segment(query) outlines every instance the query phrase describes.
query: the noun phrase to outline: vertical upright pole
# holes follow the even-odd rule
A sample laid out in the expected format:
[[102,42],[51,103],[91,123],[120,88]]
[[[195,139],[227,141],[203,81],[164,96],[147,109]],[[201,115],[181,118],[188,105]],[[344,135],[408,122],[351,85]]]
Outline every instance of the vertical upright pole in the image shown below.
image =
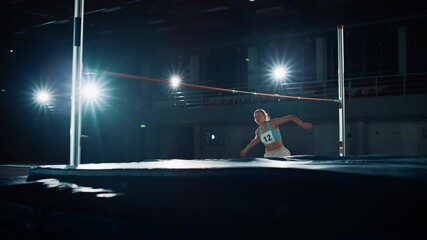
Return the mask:
[[339,108],[339,153],[341,158],[346,155],[345,132],[345,103],[344,80],[344,44],[343,31],[344,25],[337,25],[338,45],[338,86]]
[[84,5],[84,0],[75,0],[74,23],[73,46],[72,80],[71,113],[70,136],[70,167],[77,167],[80,163],[80,158],[81,152],[80,147],[81,137],[81,98],[80,93],[82,74],[82,59],[83,27]]

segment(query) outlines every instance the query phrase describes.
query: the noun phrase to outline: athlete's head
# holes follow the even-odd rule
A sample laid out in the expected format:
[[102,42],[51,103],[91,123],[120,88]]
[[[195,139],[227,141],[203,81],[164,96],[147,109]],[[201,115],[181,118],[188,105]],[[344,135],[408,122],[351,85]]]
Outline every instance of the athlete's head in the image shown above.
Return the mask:
[[254,119],[257,124],[260,124],[270,120],[270,117],[267,112],[263,109],[258,109],[254,111]]

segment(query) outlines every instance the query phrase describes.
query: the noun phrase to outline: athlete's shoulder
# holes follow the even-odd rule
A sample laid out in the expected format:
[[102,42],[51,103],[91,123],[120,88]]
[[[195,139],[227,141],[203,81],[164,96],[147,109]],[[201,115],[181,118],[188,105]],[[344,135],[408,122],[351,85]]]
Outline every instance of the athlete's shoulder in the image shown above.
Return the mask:
[[268,122],[267,124],[272,128],[270,129],[274,129],[277,130],[278,128],[277,119],[273,119],[269,121]]
[[260,126],[255,130],[255,134],[257,135],[261,134],[260,133],[261,126]]

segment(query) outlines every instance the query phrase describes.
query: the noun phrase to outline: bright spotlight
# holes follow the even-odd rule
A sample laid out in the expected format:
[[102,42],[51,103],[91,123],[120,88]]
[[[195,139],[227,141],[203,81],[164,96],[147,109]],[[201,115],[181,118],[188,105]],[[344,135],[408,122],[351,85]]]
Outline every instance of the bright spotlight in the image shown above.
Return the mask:
[[37,103],[42,104],[48,104],[51,100],[51,93],[46,90],[37,90],[35,94],[35,99]]
[[55,107],[55,95],[53,89],[47,86],[35,86],[31,91],[31,96],[33,103],[33,104],[37,105],[40,109],[39,110],[43,109],[46,110],[53,110]]
[[85,86],[84,85],[82,92],[83,96],[87,99],[91,101],[95,101],[99,99],[100,95],[100,90],[98,86],[94,84],[89,84]]
[[92,108],[93,112],[97,108],[103,109],[107,105],[108,94],[111,90],[108,85],[109,81],[105,76],[96,74],[96,72],[92,71],[85,71],[84,79],[80,88],[79,95],[85,108],[86,107]]
[[173,75],[172,77],[171,75],[170,81],[173,88],[175,88],[179,86],[181,82],[181,77],[180,77],[177,75]]
[[282,65],[277,65],[279,66],[275,66],[272,70],[272,75],[273,79],[278,80],[282,80],[286,79],[289,75],[289,71],[288,68]]
[[37,95],[37,100],[42,103],[46,103],[49,102],[50,98],[50,96],[48,92],[39,92]]

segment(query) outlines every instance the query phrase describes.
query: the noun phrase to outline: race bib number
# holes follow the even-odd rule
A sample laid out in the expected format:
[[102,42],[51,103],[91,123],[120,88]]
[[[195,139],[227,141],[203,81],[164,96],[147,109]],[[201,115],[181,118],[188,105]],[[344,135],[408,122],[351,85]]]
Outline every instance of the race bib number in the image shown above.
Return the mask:
[[274,142],[277,140],[274,137],[274,136],[271,130],[266,132],[262,134],[261,135],[261,141],[265,144],[269,144]]

